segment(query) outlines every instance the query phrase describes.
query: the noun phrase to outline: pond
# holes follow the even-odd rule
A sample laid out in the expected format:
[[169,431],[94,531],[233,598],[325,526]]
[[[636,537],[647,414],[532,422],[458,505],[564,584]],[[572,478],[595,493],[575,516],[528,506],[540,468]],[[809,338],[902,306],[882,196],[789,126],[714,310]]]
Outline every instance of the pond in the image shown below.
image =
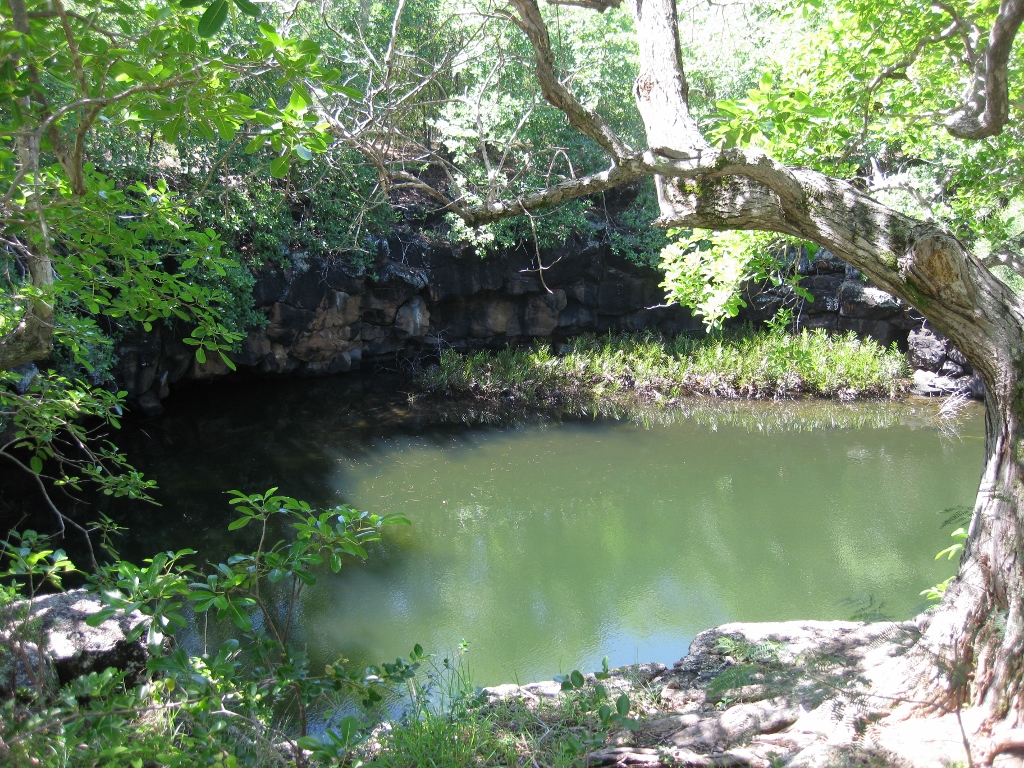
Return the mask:
[[724,622],[803,619],[907,618],[927,606],[919,592],[953,573],[954,564],[933,557],[951,543],[944,510],[973,503],[982,459],[984,423],[980,407],[972,405],[950,426],[931,403],[695,402],[635,419],[522,420],[505,425],[480,425],[472,412],[437,414],[375,379],[343,379],[205,387],[178,395],[165,415],[126,432],[120,441],[135,463],[160,482],[161,507],[137,510],[121,520],[129,529],[122,553],[135,558],[188,546],[213,559],[253,546],[251,530],[229,533],[225,489],[259,492],[273,486],[322,507],[344,502],[376,512],[401,512],[413,525],[390,530],[365,563],[322,574],[301,600],[301,639],[315,658],[327,661],[342,653],[360,665],[407,654],[415,642],[441,655],[468,641],[468,664],[477,685],[541,679],[574,669],[595,670],[607,654],[612,664],[680,659],[696,632]]

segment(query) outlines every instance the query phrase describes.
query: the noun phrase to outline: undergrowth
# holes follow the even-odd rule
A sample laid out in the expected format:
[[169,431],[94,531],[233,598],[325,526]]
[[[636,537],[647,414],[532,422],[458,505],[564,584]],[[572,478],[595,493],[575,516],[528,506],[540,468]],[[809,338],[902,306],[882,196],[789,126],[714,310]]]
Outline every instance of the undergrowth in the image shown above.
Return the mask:
[[488,767],[533,765],[537,768],[568,768],[581,765],[587,753],[607,745],[610,739],[626,744],[639,723],[629,715],[644,712],[655,704],[658,693],[632,675],[630,668],[610,672],[605,658],[604,670],[585,676],[577,670],[557,678],[563,692],[557,696],[534,695],[490,696],[478,688],[472,690],[459,660],[450,668],[447,661],[438,681],[445,690],[440,704],[415,697],[405,717],[378,728],[378,735],[355,750],[368,768],[419,768],[423,766],[475,766]]
[[418,384],[428,393],[501,400],[529,406],[578,406],[632,399],[661,401],[695,393],[736,398],[773,398],[805,394],[846,399],[858,397],[894,397],[905,391],[906,361],[895,347],[887,349],[853,334],[829,335],[822,331],[804,331],[794,335],[777,328],[755,332],[747,330],[720,332],[697,338],[683,335],[671,338],[652,333],[576,337],[556,353],[547,345],[463,354],[449,350],[442,353],[438,364],[421,373]]

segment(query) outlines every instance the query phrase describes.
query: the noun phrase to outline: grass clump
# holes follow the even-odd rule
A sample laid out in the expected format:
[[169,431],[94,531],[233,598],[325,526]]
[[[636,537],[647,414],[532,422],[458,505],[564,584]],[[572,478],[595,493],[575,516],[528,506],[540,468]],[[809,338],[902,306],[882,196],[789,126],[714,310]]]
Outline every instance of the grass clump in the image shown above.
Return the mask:
[[775,398],[804,394],[845,399],[860,397],[894,397],[905,391],[908,368],[903,355],[893,346],[887,350],[872,340],[861,340],[854,334],[830,335],[818,329],[793,334],[776,328],[765,330],[723,331],[699,338],[684,336],[668,338],[652,333],[576,337],[557,354],[547,345],[465,354],[446,350],[437,364],[420,375],[420,384],[426,392],[506,401],[512,404],[544,407],[589,406],[621,400],[659,401],[696,394],[738,398]]
[[587,753],[614,744],[633,743],[638,722],[629,716],[653,710],[658,694],[634,668],[608,670],[606,658],[603,671],[585,676],[577,670],[555,679],[562,680],[560,693],[532,693],[529,686],[516,692],[490,693],[478,688],[471,690],[461,663],[446,668],[438,679],[449,688],[439,701],[415,697],[405,716],[377,729],[378,735],[356,751],[367,768],[470,768],[517,768],[528,765],[537,768],[570,768],[584,764]]

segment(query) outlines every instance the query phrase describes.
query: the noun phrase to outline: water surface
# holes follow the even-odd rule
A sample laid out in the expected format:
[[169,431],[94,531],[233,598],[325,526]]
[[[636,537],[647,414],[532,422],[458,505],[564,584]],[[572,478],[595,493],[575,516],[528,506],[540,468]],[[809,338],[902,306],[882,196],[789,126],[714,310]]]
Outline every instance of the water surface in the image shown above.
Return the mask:
[[925,606],[919,592],[949,575],[953,565],[933,559],[950,541],[941,510],[974,502],[982,455],[983,420],[976,410],[960,419],[956,436],[938,428],[932,405],[804,403],[691,403],[673,414],[653,413],[645,424],[627,420],[562,420],[503,426],[439,423],[429,410],[350,379],[200,390],[172,405],[170,412],[127,440],[130,456],[161,483],[163,508],[133,521],[126,549],[135,552],[190,546],[217,558],[252,544],[249,531],[226,532],[230,514],[222,490],[260,491],[272,486],[321,506],[345,502],[376,512],[400,512],[414,521],[411,527],[391,531],[366,564],[320,575],[320,584],[304,593],[301,608],[302,637],[315,657],[329,660],[341,652],[362,664],[407,653],[414,643],[444,654],[462,640],[470,642],[469,663],[477,684],[545,678],[574,668],[595,669],[606,654],[613,665],[648,659],[670,663],[682,656],[696,632],[726,621],[850,618],[854,614],[906,618]]

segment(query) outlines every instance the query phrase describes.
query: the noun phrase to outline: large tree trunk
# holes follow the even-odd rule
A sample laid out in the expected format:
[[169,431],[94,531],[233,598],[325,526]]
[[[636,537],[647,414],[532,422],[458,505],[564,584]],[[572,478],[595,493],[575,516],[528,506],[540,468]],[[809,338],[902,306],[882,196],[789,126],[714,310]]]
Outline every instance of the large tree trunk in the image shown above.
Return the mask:
[[[1024,706],[1021,676],[1024,671],[1024,401],[1024,304],[951,234],[879,204],[851,184],[805,168],[786,166],[759,150],[713,147],[702,135],[687,105],[687,85],[680,61],[675,0],[628,0],[635,21],[640,63],[634,95],[645,125],[649,149],[639,153],[625,146],[597,114],[576,100],[557,76],[547,34],[536,0],[509,0],[517,13],[516,21],[536,50],[536,75],[545,97],[613,158],[607,171],[558,185],[517,200],[459,212],[469,224],[479,224],[599,191],[647,174],[656,177],[662,226],[775,231],[818,243],[865,273],[875,284],[911,304],[959,347],[986,383],[986,463],[960,569],[918,647],[932,685],[928,698],[943,709],[971,702],[985,714],[983,725],[995,735],[983,762],[1002,749],[1024,750]],[[962,113],[976,124],[948,129],[955,135],[988,135],[1005,121],[1006,82],[997,72],[982,85],[986,104]],[[990,67],[1005,70],[1016,32],[1024,19],[1024,0],[1002,0],[990,42]],[[614,2],[588,3],[600,7]]]
[[922,657],[934,666],[932,680],[943,680],[932,692],[933,701],[945,707],[969,702],[984,709],[989,728],[998,722],[1003,737],[994,741],[995,749],[1019,746],[1021,731],[1005,732],[1024,725],[1022,678],[1024,668],[1024,400],[1024,304],[952,235],[886,208],[847,183],[804,168],[786,167],[757,151],[710,148],[679,115],[666,105],[685,101],[685,82],[665,64],[678,61],[676,25],[653,22],[651,15],[669,20],[672,0],[632,0],[640,43],[641,77],[635,94],[654,150],[644,160],[658,172],[662,225],[673,226],[776,231],[804,238],[825,247],[868,275],[877,285],[917,307],[929,322],[962,350],[986,384],[986,454],[979,492],[959,572],[921,641]]
[[1024,507],[1024,433],[1022,423],[1021,361],[1024,349],[1019,345],[1006,349],[996,362],[1002,377],[989,384],[986,402],[986,454],[978,496],[957,579],[953,582],[922,640],[922,647],[937,664],[947,693],[947,706],[969,703],[982,708],[991,730],[999,720],[992,749],[1017,743],[1021,734],[1007,734],[1007,730],[1024,726],[1024,703],[1022,685],[1024,670],[1024,526],[1021,511]]

